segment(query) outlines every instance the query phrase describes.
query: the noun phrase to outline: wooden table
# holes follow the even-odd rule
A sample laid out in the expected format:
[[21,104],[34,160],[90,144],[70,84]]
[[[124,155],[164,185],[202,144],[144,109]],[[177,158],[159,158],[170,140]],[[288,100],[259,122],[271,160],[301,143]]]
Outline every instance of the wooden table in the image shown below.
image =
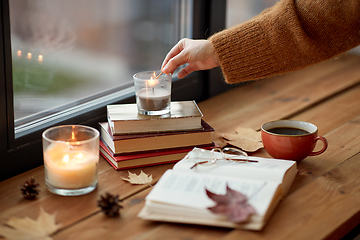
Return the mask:
[[[41,207],[50,213],[56,213],[56,222],[62,224],[62,228],[51,237],[55,239],[209,239],[221,239],[226,240],[241,239],[339,239],[360,224],[360,57],[348,55],[340,57],[297,72],[267,79],[251,82],[198,104],[205,118],[216,130],[217,134],[234,131],[237,126],[259,129],[263,122],[278,119],[294,119],[312,122],[319,127],[319,134],[325,136],[330,144],[327,151],[321,155],[307,158],[298,164],[298,174],[287,197],[282,201],[265,227],[261,232],[246,231],[181,224],[151,222],[140,219],[136,216],[144,204],[144,199],[152,187],[141,185],[131,185],[120,178],[128,176],[127,171],[115,171],[104,159],[100,159],[99,182],[98,189],[87,195],[76,197],[65,197],[53,195],[45,189],[43,166],[0,183],[0,218],[2,222],[12,216],[36,218]],[[96,207],[99,196],[107,192],[120,195],[123,207],[120,218],[108,218]],[[24,200],[18,187],[32,176],[40,183],[40,194],[37,200]],[[156,181],[172,164],[141,168],[146,174],[151,174]],[[263,149],[253,154],[256,156],[269,157]],[[139,173],[141,169],[133,169],[132,172]],[[215,140],[219,143],[218,135]]]

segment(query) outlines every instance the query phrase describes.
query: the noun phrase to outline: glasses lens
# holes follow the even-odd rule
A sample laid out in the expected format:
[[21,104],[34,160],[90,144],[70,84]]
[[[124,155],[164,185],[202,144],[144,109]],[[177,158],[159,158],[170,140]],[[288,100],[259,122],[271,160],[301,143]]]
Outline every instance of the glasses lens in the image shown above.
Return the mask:
[[[194,149],[194,150],[190,152],[187,156],[190,160],[194,162],[194,166],[191,168],[193,168],[198,165],[200,165],[205,166],[210,165],[216,162],[216,160],[214,157],[214,153],[215,152],[201,149]],[[220,153],[215,153],[218,154]]]
[[224,159],[222,152],[223,151],[219,148],[214,148],[210,151],[212,152],[212,158],[213,162],[218,161],[216,160]]
[[222,151],[224,154],[226,159],[231,160],[247,160],[248,158],[248,157],[247,153],[241,150],[235,148],[231,148],[227,147],[228,148],[224,148]]

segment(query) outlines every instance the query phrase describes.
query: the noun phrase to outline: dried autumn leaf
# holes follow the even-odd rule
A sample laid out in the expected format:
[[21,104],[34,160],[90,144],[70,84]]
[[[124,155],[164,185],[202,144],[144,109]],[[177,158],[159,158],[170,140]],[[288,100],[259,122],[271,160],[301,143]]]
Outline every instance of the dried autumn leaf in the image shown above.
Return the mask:
[[152,182],[153,180],[152,175],[149,176],[146,174],[141,170],[141,173],[138,175],[134,174],[136,173],[130,173],[132,172],[128,171],[129,175],[129,178],[122,178],[122,179],[127,181],[131,183],[132,184],[147,184]]
[[256,131],[250,128],[245,128],[239,127],[237,128],[236,129],[236,134],[232,134],[226,133],[222,135],[222,138],[229,144],[238,147],[247,152],[254,152],[261,148],[263,148],[263,144],[261,140],[261,132]]
[[206,192],[209,198],[213,200],[216,204],[215,206],[207,208],[212,212],[216,214],[220,214],[224,215],[228,217],[230,221],[237,223],[242,223],[248,220],[251,215],[256,213],[256,211],[247,201],[247,197],[243,194],[237,191],[230,189],[227,185],[225,195],[220,195],[213,193],[206,189]]
[[4,237],[9,240],[35,239],[44,240],[51,240],[50,235],[57,231],[61,225],[55,223],[55,214],[51,215],[41,208],[40,207],[40,212],[36,221],[27,217],[23,218],[19,218],[13,217],[4,223],[8,226],[0,226],[0,235]]

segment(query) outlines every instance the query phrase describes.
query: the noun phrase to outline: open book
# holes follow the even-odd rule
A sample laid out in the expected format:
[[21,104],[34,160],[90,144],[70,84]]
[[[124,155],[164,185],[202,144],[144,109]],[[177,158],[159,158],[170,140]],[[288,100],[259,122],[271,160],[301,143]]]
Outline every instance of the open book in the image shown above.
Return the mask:
[[[214,226],[245,229],[261,230],[282,198],[286,195],[297,173],[297,166],[295,161],[273,159],[253,157],[248,158],[258,162],[250,162],[242,163],[226,160],[219,160],[215,163],[210,165],[198,165],[191,169],[195,160],[212,158],[214,154],[221,154],[217,152],[212,154],[209,150],[194,148],[185,158],[180,161],[170,170],[166,171],[155,186],[147,196],[145,205],[138,215],[141,218],[150,220],[196,224]],[[252,205],[256,211],[247,222],[239,224],[229,221],[226,216],[213,213],[206,208],[214,206],[215,202],[206,195],[205,188],[214,193],[224,195],[226,191],[226,184],[232,189],[240,192],[244,194],[248,197],[248,203]]]

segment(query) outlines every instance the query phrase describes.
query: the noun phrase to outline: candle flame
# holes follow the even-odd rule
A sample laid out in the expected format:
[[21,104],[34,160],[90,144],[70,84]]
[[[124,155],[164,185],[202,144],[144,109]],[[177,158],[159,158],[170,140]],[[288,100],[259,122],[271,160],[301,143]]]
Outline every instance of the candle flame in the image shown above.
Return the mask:
[[27,58],[31,59],[30,58],[32,57],[32,53],[30,52],[27,53]]
[[69,156],[67,155],[66,154],[63,158],[63,162],[67,162],[65,163],[69,162]]
[[18,56],[21,56],[22,52],[21,50],[18,50],[17,53]]
[[155,86],[158,82],[158,80],[154,79],[153,80],[152,76],[148,82],[149,87],[151,87]]
[[40,54],[38,57],[38,60],[41,61],[43,60],[43,55]]
[[77,153],[77,158],[81,159],[83,156],[82,152],[81,154],[80,152],[78,155]]

